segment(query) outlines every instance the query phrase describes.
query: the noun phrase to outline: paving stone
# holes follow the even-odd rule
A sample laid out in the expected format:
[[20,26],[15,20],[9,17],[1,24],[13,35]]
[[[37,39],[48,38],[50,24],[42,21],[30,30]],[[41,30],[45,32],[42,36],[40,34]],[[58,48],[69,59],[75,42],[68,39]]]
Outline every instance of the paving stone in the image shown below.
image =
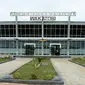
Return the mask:
[[14,71],[26,63],[31,61],[33,59],[31,58],[16,58],[16,60],[15,60],[1,64],[0,65],[0,78]]
[[64,59],[60,58],[62,59],[53,58],[52,60],[51,58],[51,61],[56,71],[58,71],[62,77],[65,81],[65,85],[85,85],[85,67],[83,67],[74,63],[73,63],[69,61],[67,60],[69,59]]

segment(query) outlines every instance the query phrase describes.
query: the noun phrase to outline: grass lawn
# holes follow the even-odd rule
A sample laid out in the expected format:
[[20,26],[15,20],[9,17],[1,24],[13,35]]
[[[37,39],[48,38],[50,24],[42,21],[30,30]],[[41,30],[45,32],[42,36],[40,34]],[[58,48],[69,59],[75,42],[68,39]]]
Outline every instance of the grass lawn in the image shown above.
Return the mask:
[[[40,63],[39,63],[37,58],[34,59],[30,62],[24,65],[15,72],[13,73],[13,77],[16,79],[29,80],[37,80],[35,79],[40,80],[50,80],[54,78],[57,74],[54,69],[50,61],[51,60],[47,58],[43,58]],[[44,65],[39,64],[41,63]]]
[[80,65],[85,65],[85,57],[80,57],[78,58],[72,58],[72,62],[82,64]]
[[0,62],[6,62],[12,60],[12,58],[7,57],[9,58],[6,57],[4,58],[0,58]]

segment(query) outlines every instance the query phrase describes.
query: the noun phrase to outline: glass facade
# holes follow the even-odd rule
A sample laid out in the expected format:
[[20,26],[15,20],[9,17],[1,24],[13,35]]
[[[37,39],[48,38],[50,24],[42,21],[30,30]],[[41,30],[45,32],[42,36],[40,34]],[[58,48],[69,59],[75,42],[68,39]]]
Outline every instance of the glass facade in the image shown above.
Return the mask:
[[71,25],[70,29],[71,27],[70,32],[70,37],[77,37],[75,38],[81,37],[79,38],[85,37],[85,25]]
[[42,29],[41,25],[30,25],[27,24],[23,25],[18,25],[18,37],[41,37],[42,33],[42,31],[41,27]]
[[[68,51],[67,49],[68,41],[69,40],[69,55],[85,55],[85,43],[84,39],[85,35],[85,24],[74,22],[76,23],[71,23],[70,28],[70,40],[68,38],[68,22],[60,22],[54,21],[56,22],[44,22],[43,29],[43,39],[46,41],[40,41],[42,40],[42,23],[40,22],[18,22],[18,26],[17,30],[18,34],[17,39],[18,43],[16,45],[16,26],[15,22],[10,22],[0,23],[0,39],[1,37],[0,42],[0,54],[7,54],[16,55],[17,52],[19,56],[20,55],[25,55],[26,51],[26,49],[25,44],[28,43],[33,43],[35,44],[34,51],[34,55],[42,55],[42,42],[43,42],[43,55],[51,55],[51,44],[55,43],[56,45],[60,44],[61,48],[60,46],[60,55],[67,55]],[[30,47],[29,45],[28,47]]]
[[0,37],[15,37],[16,35],[16,28],[15,30],[16,26],[14,25],[0,25]]
[[44,25],[44,37],[67,37],[67,30],[68,26],[66,25]]

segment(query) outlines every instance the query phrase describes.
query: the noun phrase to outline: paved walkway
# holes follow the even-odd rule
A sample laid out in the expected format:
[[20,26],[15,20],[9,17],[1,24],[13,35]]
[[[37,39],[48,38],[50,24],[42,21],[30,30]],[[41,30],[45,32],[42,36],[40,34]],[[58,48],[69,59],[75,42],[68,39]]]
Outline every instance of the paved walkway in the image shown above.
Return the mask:
[[[26,85],[28,84],[23,84],[11,83],[0,83],[0,85]],[[29,85],[31,85],[30,83]]]
[[65,85],[85,85],[85,67],[83,67],[81,66],[68,61],[68,59],[58,59],[54,58],[56,59],[51,59],[51,61],[56,71],[59,71],[62,77],[65,81]]
[[1,64],[0,65],[0,77],[1,77],[12,72],[21,66],[28,62],[32,60],[31,58],[17,58],[17,59],[12,61]]

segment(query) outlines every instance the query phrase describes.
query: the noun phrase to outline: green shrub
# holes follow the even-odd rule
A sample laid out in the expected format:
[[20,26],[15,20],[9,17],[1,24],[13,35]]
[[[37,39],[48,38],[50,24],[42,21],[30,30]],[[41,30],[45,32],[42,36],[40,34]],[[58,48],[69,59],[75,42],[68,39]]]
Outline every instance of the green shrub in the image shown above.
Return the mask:
[[13,78],[20,79],[21,78],[21,74],[18,72],[16,72],[13,76],[15,77]]
[[77,61],[83,59],[79,57],[80,58],[73,57],[72,60],[73,61]]
[[85,57],[81,58],[85,61]]
[[4,59],[11,59],[12,58],[9,54],[9,56],[4,57]]
[[29,78],[30,79],[35,79],[33,80],[38,79],[36,75],[33,73],[32,73]]
[[35,64],[35,68],[39,68],[40,66],[40,64]]
[[42,59],[41,57],[37,57],[38,63],[41,63]]
[[50,80],[55,77],[54,76],[54,75],[49,74],[45,76],[44,79],[45,80]]
[[10,55],[6,58],[11,59],[12,57]]
[[72,61],[76,63],[83,64],[85,63],[85,58],[83,57],[77,57],[79,58],[75,57],[77,58],[72,58]]

